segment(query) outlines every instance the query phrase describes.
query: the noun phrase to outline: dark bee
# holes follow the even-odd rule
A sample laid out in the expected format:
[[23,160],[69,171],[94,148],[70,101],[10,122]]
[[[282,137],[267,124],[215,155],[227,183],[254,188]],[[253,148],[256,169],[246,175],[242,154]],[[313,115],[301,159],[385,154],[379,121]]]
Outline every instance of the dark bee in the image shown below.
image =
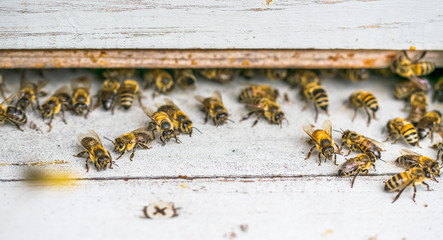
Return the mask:
[[440,77],[436,83],[435,82],[434,89],[432,99],[434,101],[443,102],[443,76],[441,77]]
[[265,69],[261,70],[262,74],[269,78],[269,79],[274,81],[275,80],[283,80],[287,77],[288,73],[288,70],[286,69]]
[[403,99],[410,98],[411,95],[416,92],[421,90],[414,82],[410,81],[406,81],[398,83],[397,83],[395,87],[394,96],[398,99]]
[[249,69],[241,69],[240,71],[240,75],[244,78],[248,80],[249,80],[256,76],[256,74],[257,74],[255,69],[247,68]]
[[368,174],[368,170],[371,166],[375,169],[376,156],[372,152],[368,152],[366,153],[362,153],[360,154],[356,157],[348,159],[342,164],[339,166],[338,175],[338,176],[343,177],[347,177],[353,175],[355,176],[352,180],[351,184],[351,188],[353,188],[354,182],[359,173],[364,173]]
[[27,117],[24,111],[20,108],[18,108],[14,106],[8,106],[8,104],[12,102],[18,95],[19,94],[14,94],[4,100],[0,105],[0,124],[5,124],[3,123],[7,122],[16,126],[19,130],[23,131],[23,129],[19,126],[23,125],[27,123]]
[[119,90],[120,106],[127,110],[133,105],[134,98],[137,97],[140,105],[142,106],[141,99],[141,91],[140,91],[138,83],[134,80],[125,80],[122,85],[121,85]]
[[391,67],[392,71],[401,76],[407,78],[417,84],[418,87],[424,90],[429,89],[430,85],[428,80],[423,78],[419,78],[420,76],[424,76],[429,74],[433,72],[435,68],[435,63],[428,61],[419,61],[426,55],[425,51],[420,57],[415,60],[410,59],[404,50],[403,54],[398,57],[393,63]]
[[199,70],[199,72],[201,75],[207,79],[216,81],[221,83],[225,83],[232,82],[237,74],[237,71],[234,69],[203,69]]
[[86,119],[88,115],[89,114],[91,105],[90,92],[91,84],[86,77],[81,77],[71,82],[71,86],[73,90],[73,99],[72,97],[73,109],[76,115],[83,115]]
[[199,102],[203,104],[203,110],[204,110],[206,114],[205,119],[205,123],[207,123],[209,117],[213,118],[214,125],[218,126],[225,123],[228,119],[229,114],[228,113],[222,101],[222,99],[221,94],[217,91],[215,91],[212,97],[210,97],[206,98],[201,96],[197,96],[195,97]]
[[166,71],[161,69],[156,69],[152,70],[149,70],[144,73],[144,82],[145,84],[144,89],[146,89],[151,86],[154,86],[154,90],[157,92],[164,94],[169,94],[174,88],[174,84],[172,76]]
[[256,97],[254,98],[249,100],[247,104],[246,103],[247,108],[251,110],[251,112],[246,115],[246,116],[241,119],[244,120],[248,119],[251,115],[256,114],[257,114],[257,118],[254,122],[252,126],[252,127],[256,125],[260,117],[263,116],[271,123],[281,125],[282,121],[286,118],[284,114],[280,109],[279,105],[265,97]]
[[[332,139],[332,126],[330,121],[327,120],[323,122],[322,129],[314,129],[314,126],[312,124],[303,126],[303,130],[311,137],[307,142],[315,144],[310,150],[305,160],[310,158],[312,152],[314,148],[317,148],[318,153],[319,167],[321,164],[321,155],[326,159],[331,160],[334,155],[334,163],[336,166],[336,158],[335,145]],[[339,149],[337,149],[337,153],[339,153]]]
[[297,86],[299,86],[303,87],[310,83],[315,83],[320,84],[320,79],[316,73],[314,71],[310,70],[292,70],[294,71],[290,71],[288,75],[285,79],[286,82],[293,88]]
[[[194,128],[193,123],[186,114],[182,111],[180,109],[173,101],[169,99],[165,99],[166,104],[156,106],[158,107],[157,111],[163,112],[167,113],[170,118],[173,122],[174,128],[177,134],[181,132],[185,134],[189,134],[191,137]],[[198,128],[197,131],[199,131]]]
[[410,111],[409,115],[407,119],[409,121],[413,124],[416,125],[424,116],[427,112],[428,103],[427,101],[427,97],[426,93],[422,91],[418,91],[411,95],[410,100]]
[[174,125],[172,120],[167,113],[161,111],[157,111],[155,112],[151,109],[147,107],[143,106],[143,110],[145,113],[152,121],[150,124],[154,125],[156,127],[151,131],[155,131],[159,132],[161,141],[163,146],[173,137],[174,137],[177,143],[181,143],[180,142],[174,129]]
[[417,127],[420,140],[426,138],[430,133],[431,137],[431,141],[433,141],[433,135],[434,131],[439,130],[440,130],[441,126],[440,127],[442,120],[442,116],[440,112],[436,110],[426,113],[425,116],[417,123]]
[[[36,83],[32,82],[27,78],[26,79],[25,73],[24,73],[21,79],[20,85],[19,98],[17,102],[17,106],[21,108],[22,110],[26,111],[29,106],[31,105],[32,109],[37,109],[41,106],[39,106],[38,97],[44,96],[47,94],[43,92],[40,90],[50,82],[48,80]],[[34,107],[34,104],[36,104],[36,107]]]
[[363,108],[368,116],[368,120],[367,124],[369,127],[371,119],[371,115],[368,110],[369,108],[372,112],[372,118],[376,119],[375,113],[376,113],[379,108],[378,102],[373,94],[369,92],[360,91],[356,91],[350,96],[349,101],[349,105],[353,107],[354,107],[354,115],[352,119],[353,122],[357,116],[357,112],[358,108]]
[[243,103],[249,103],[251,99],[260,98],[267,98],[270,100],[275,102],[279,96],[279,94],[278,90],[273,88],[268,85],[250,85],[252,86],[246,88],[242,90],[239,97],[239,101]]
[[114,113],[114,109],[116,104],[120,87],[120,83],[118,81],[111,79],[106,79],[103,83],[100,91],[99,91],[97,95],[98,99],[96,104],[94,108],[98,107],[101,102],[102,105],[105,110],[110,110],[111,108],[112,113]]
[[339,70],[339,74],[342,78],[351,80],[353,82],[360,82],[368,79],[370,74],[369,70],[367,69],[341,69],[343,70]]
[[153,132],[153,127],[151,124],[150,126],[137,129],[129,133],[124,134],[120,136],[113,141],[109,139],[109,141],[113,142],[114,146],[114,152],[119,153],[117,152],[122,152],[116,160],[120,159],[127,151],[132,151],[129,159],[132,161],[135,153],[136,148],[139,147],[143,149],[148,149],[152,148],[148,145],[154,140],[155,140],[155,136]]
[[394,144],[399,141],[400,136],[403,136],[407,143],[412,146],[419,146],[419,142],[417,141],[419,140],[417,131],[411,123],[401,118],[396,118],[394,119],[393,119],[388,122],[386,127],[388,132],[388,136],[385,142],[387,141],[393,136],[395,137],[395,141],[392,143]]
[[381,151],[386,151],[382,149],[384,148],[383,144],[373,139],[369,138],[357,133],[352,131],[347,130],[343,132],[342,131],[341,139],[342,143],[340,149],[345,145],[349,148],[349,151],[346,156],[348,156],[351,152],[352,151],[359,151],[363,153],[368,152],[372,152],[378,158],[382,157],[381,156]]
[[3,99],[7,99],[6,94],[5,96],[5,92],[8,92],[8,90],[4,83],[3,78],[3,76],[0,72],[0,92],[3,98]]
[[105,79],[114,81],[119,82],[124,79],[131,78],[135,75],[136,71],[135,69],[107,69],[102,72],[102,75]]
[[190,69],[176,69],[178,70],[174,70],[174,76],[177,82],[177,84],[180,88],[187,89],[195,89],[196,79],[196,78],[192,70]]
[[86,158],[85,165],[88,173],[89,171],[89,167],[88,160],[89,158],[99,172],[101,170],[106,170],[107,166],[112,169],[113,162],[112,157],[108,151],[104,148],[102,143],[98,135],[93,130],[89,130],[87,135],[79,134],[78,139],[84,149],[78,153],[75,157],[82,157],[85,153],[89,156]]
[[304,106],[303,111],[307,109],[309,102],[313,102],[314,103],[315,111],[315,122],[317,121],[318,115],[318,108],[319,108],[325,111],[325,112],[329,117],[328,111],[328,107],[329,103],[328,96],[325,89],[322,86],[315,83],[309,83],[304,87],[303,91],[303,95],[306,101],[306,105]]
[[47,118],[51,118],[48,124],[50,128],[49,128],[48,132],[52,131],[52,124],[51,124],[54,118],[54,116],[60,112],[62,113],[62,119],[65,124],[67,124],[66,119],[65,121],[64,111],[67,110],[71,110],[72,108],[72,100],[70,94],[69,88],[65,85],[61,87],[60,87],[51,97],[47,99],[43,105],[41,106],[40,111],[43,119]]

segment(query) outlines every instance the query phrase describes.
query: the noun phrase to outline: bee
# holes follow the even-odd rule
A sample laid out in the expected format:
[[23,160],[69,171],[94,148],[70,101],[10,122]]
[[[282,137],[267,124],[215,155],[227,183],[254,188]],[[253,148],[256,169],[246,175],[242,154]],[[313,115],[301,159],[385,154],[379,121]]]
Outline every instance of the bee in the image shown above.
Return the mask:
[[334,163],[336,166],[336,154],[340,153],[338,148],[336,153],[335,150],[336,146],[333,141],[331,132],[332,126],[330,120],[327,120],[323,122],[322,129],[314,129],[314,126],[312,124],[303,126],[303,130],[311,137],[307,142],[311,144],[313,143],[315,144],[310,150],[305,160],[309,159],[314,148],[317,148],[318,153],[319,167],[321,164],[321,155],[326,159],[331,160],[334,155]]
[[163,146],[173,137],[174,137],[177,143],[181,143],[180,142],[178,138],[174,129],[173,121],[172,120],[167,113],[158,110],[155,112],[151,109],[145,106],[142,106],[143,110],[148,117],[152,120],[151,125],[155,126],[152,131],[156,131],[159,132],[161,141]]
[[174,76],[177,82],[177,84],[180,88],[187,89],[195,89],[196,79],[196,78],[192,70],[190,69],[176,69],[178,70],[174,70]]
[[394,96],[398,99],[403,99],[410,98],[411,95],[416,92],[421,90],[414,82],[410,81],[406,81],[398,83],[397,83],[395,87]]
[[51,124],[54,118],[54,116],[60,112],[62,113],[62,119],[65,124],[67,124],[66,119],[65,121],[64,111],[72,109],[72,100],[70,94],[69,88],[65,85],[56,90],[56,91],[51,97],[47,99],[43,105],[41,106],[40,110],[43,120],[46,118],[50,118],[50,120],[48,124],[50,128],[49,128],[48,132],[52,131],[52,124]]
[[7,99],[7,98],[5,94],[5,92],[9,92],[9,91],[4,83],[3,78],[3,76],[0,72],[0,92],[3,98],[3,99]]
[[341,143],[340,150],[345,144],[349,149],[349,151],[346,156],[348,156],[351,152],[352,151],[359,151],[363,153],[370,152],[374,153],[375,157],[377,158],[381,158],[381,153],[379,152],[385,151],[383,148],[383,144],[373,139],[364,136],[352,131],[347,130],[342,132],[341,139],[342,145]]
[[[440,164],[436,161],[431,158],[427,157],[415,152],[411,151],[407,149],[401,149],[400,152],[402,156],[398,157],[395,161],[396,164],[406,169],[410,169],[416,167],[423,167],[428,168],[431,172],[433,176],[440,176]],[[438,182],[434,177],[433,181],[434,180]]]
[[242,90],[239,97],[239,101],[243,103],[249,103],[251,99],[258,98],[267,98],[270,100],[275,102],[279,96],[279,93],[277,89],[275,89],[268,85],[252,85]]
[[246,115],[246,116],[242,118],[242,121],[248,119],[251,115],[256,114],[257,114],[257,118],[254,122],[252,126],[252,127],[256,125],[257,124],[260,117],[263,116],[271,123],[281,125],[282,122],[285,118],[284,114],[280,109],[279,105],[267,98],[263,97],[253,97],[255,98],[249,100],[247,104],[246,103],[247,108],[251,110],[251,112]]
[[364,68],[362,69],[345,69],[339,70],[339,74],[342,78],[351,80],[353,82],[360,82],[368,79],[370,74],[369,70]]
[[407,143],[412,146],[419,146],[419,142],[417,141],[419,140],[417,131],[411,123],[401,118],[396,118],[394,119],[393,119],[388,122],[386,127],[388,132],[388,136],[385,142],[387,141],[393,136],[395,137],[395,141],[392,143],[394,144],[399,141],[400,136],[403,136]]
[[172,76],[166,71],[161,69],[153,69],[155,70],[150,70],[144,73],[144,80],[145,84],[144,89],[146,89],[151,86],[154,86],[154,90],[160,93],[165,94],[169,94],[174,88],[174,84]]
[[104,109],[107,110],[111,110],[114,114],[114,110],[117,100],[120,87],[120,83],[118,81],[111,79],[106,79],[103,83],[100,91],[98,92],[97,97],[97,102],[94,108],[97,108],[101,102]]
[[228,114],[227,110],[223,104],[221,94],[217,91],[215,91],[211,97],[205,98],[201,96],[195,96],[195,97],[199,102],[203,104],[203,110],[204,110],[206,114],[205,119],[205,123],[207,123],[208,119],[210,116],[213,120],[214,125],[218,126],[225,123],[228,119],[229,114]]
[[244,78],[248,80],[249,80],[256,76],[256,70],[254,69],[249,68],[247,69],[241,69],[240,71],[240,75]]
[[428,106],[426,93],[422,91],[420,91],[411,95],[410,99],[410,103],[411,107],[410,108],[410,112],[408,117],[407,120],[411,121],[415,126],[426,113],[427,111],[427,104]]
[[192,136],[193,129],[199,130],[194,127],[193,128],[193,123],[186,114],[182,111],[180,109],[172,100],[168,99],[164,99],[166,103],[167,104],[156,106],[158,107],[157,111],[164,112],[168,115],[171,120],[172,118],[174,129],[178,135],[179,131],[185,134],[189,134],[189,136]]
[[[437,155],[436,160],[438,161],[440,157],[440,153],[443,153],[443,145],[443,141],[441,141],[437,143],[430,147],[436,149],[437,151]],[[442,163],[443,161],[443,154],[442,155]]]
[[136,71],[135,69],[107,69],[102,72],[102,76],[106,79],[110,79],[117,82],[126,78],[131,78],[135,75]]
[[129,133],[124,134],[120,136],[113,141],[107,138],[106,139],[114,143],[114,152],[118,153],[121,152],[121,154],[115,159],[117,160],[121,158],[127,151],[132,151],[129,159],[132,161],[135,153],[136,148],[139,147],[143,149],[149,149],[152,147],[148,145],[155,139],[152,125],[148,126],[137,129]]
[[23,125],[27,123],[27,117],[24,111],[20,108],[18,108],[14,106],[8,106],[8,104],[15,100],[15,99],[18,95],[17,93],[10,96],[3,101],[0,105],[0,124],[5,124],[3,123],[7,122],[16,126],[19,130],[23,131],[23,129],[19,126]]
[[91,84],[86,77],[82,77],[75,80],[71,81],[71,86],[73,90],[73,96],[72,100],[73,104],[73,108],[74,112],[78,115],[84,115],[86,119],[90,111],[91,100],[90,97],[90,92]]
[[102,143],[99,137],[95,131],[89,130],[87,134],[79,134],[78,139],[84,149],[78,153],[75,157],[83,157],[84,153],[88,154],[85,163],[86,168],[89,173],[89,167],[88,160],[89,158],[98,171],[107,169],[108,165],[111,170],[113,162],[111,154],[104,148]]
[[356,91],[350,96],[349,101],[349,105],[353,107],[354,107],[354,115],[352,119],[353,122],[357,116],[357,112],[358,108],[363,108],[368,116],[368,120],[367,124],[369,127],[371,120],[371,115],[368,110],[369,108],[372,112],[372,118],[376,119],[375,113],[376,113],[379,107],[378,103],[375,97],[372,93],[368,92],[360,91]]
[[310,70],[292,70],[288,75],[285,80],[289,85],[293,88],[297,86],[305,86],[310,83],[313,83],[320,84],[320,79],[316,73],[314,71]]
[[121,85],[119,90],[120,106],[127,110],[133,105],[134,98],[137,96],[140,105],[142,105],[141,100],[141,93],[139,88],[139,84],[134,80],[125,80],[122,85]]
[[413,167],[413,168],[397,174],[388,179],[385,184],[384,190],[390,192],[397,191],[398,193],[392,202],[393,204],[397,200],[402,193],[407,187],[412,185],[414,189],[413,200],[415,202],[416,189],[416,185],[421,183],[427,186],[427,190],[430,191],[429,185],[423,181],[434,177],[429,168],[423,167]]
[[401,55],[395,60],[391,66],[391,70],[397,74],[403,77],[407,78],[417,84],[417,86],[423,90],[429,89],[430,85],[428,79],[418,78],[418,77],[427,75],[431,73],[435,70],[435,64],[430,61],[419,61],[426,55],[425,51],[419,58],[415,60],[411,60],[407,54],[405,50],[402,55]]
[[283,80],[286,78],[288,74],[288,70],[286,69],[263,69],[262,72],[262,74],[269,78],[269,79],[274,81],[275,80]]
[[378,69],[372,69],[372,72],[380,76],[385,77],[394,77],[395,75],[391,70],[390,68],[380,68]]
[[328,106],[329,102],[327,93],[325,89],[322,86],[315,83],[309,83],[304,87],[303,91],[303,95],[306,101],[306,105],[304,106],[303,111],[307,109],[309,102],[313,102],[314,103],[315,111],[315,122],[317,122],[318,114],[318,108],[319,108],[325,111],[325,112],[329,117],[328,110]]
[[[20,82],[20,88],[18,100],[16,106],[21,108],[22,110],[26,111],[29,106],[31,105],[32,109],[37,109],[41,106],[39,106],[38,97],[46,96],[46,93],[40,90],[50,82],[48,80],[36,83],[32,82],[30,82],[28,78],[25,77],[25,73],[23,75]],[[36,104],[36,108],[34,107],[34,103]]]
[[426,138],[430,133],[431,137],[431,141],[433,141],[433,134],[435,130],[439,129],[442,121],[442,116],[440,112],[436,110],[426,113],[425,115],[417,124],[418,133],[419,137],[420,140]]
[[440,77],[437,82],[436,82],[434,86],[434,90],[432,98],[433,102],[437,101],[439,102],[443,102],[443,77]]
[[221,83],[227,83],[233,81],[236,75],[237,75],[237,71],[234,69],[203,69],[199,70],[199,72],[201,75],[207,79],[212,80],[214,80]]
[[367,153],[362,153],[357,156],[353,158],[347,159],[344,163],[339,166],[338,175],[338,176],[343,177],[347,177],[353,175],[355,175],[354,176],[351,183],[351,188],[353,188],[354,182],[359,173],[364,173],[368,174],[368,170],[371,166],[375,169],[376,156],[371,152],[365,152]]
[[321,75],[327,77],[336,77],[338,73],[339,70],[337,69],[321,69],[319,70]]

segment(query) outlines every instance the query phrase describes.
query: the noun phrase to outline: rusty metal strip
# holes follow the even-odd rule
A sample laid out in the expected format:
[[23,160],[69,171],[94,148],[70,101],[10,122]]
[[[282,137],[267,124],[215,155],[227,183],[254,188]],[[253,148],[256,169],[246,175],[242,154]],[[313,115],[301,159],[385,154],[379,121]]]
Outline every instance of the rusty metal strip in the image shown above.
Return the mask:
[[[393,50],[278,50],[265,49],[239,50],[205,50],[197,49],[175,50],[165,50],[131,49],[129,50],[0,50],[0,68],[380,68],[389,67],[392,61],[402,52]],[[443,51],[428,51],[425,59],[435,62],[438,67],[443,67]],[[410,56],[422,54],[418,51],[409,51]]]

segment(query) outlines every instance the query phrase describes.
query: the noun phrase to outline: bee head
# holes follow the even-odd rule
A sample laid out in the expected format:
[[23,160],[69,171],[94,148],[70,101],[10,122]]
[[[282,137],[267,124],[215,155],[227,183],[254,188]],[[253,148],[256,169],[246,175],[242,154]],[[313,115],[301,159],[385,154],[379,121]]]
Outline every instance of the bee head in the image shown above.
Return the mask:
[[372,152],[366,152],[366,153],[369,157],[371,162],[375,163],[376,161],[376,155]]
[[165,130],[169,130],[171,128],[171,124],[167,121],[162,121],[160,125],[161,129]]
[[184,77],[180,79],[180,81],[181,85],[190,86],[194,86],[195,84],[195,79],[191,77]]
[[435,162],[431,165],[430,169],[433,174],[437,176],[440,176],[440,164],[436,162]]
[[105,156],[98,157],[97,160],[97,165],[102,169],[106,169],[106,167],[110,162],[110,157],[107,155],[103,155]]
[[369,76],[369,70],[367,69],[363,69],[365,68],[359,70],[357,75],[358,79],[363,80],[368,78]]
[[351,131],[347,130],[343,132],[342,133],[341,138],[342,142],[346,140],[349,136],[350,132]]
[[430,169],[426,167],[427,168],[423,168],[423,170],[425,178],[429,178],[428,179],[432,178],[433,174],[432,174]]
[[21,109],[26,110],[29,106],[31,103],[29,99],[25,98],[20,98],[17,102],[17,104]]
[[216,116],[216,118],[215,116],[217,122],[223,122],[228,116],[226,112],[220,112],[222,113],[217,113]]
[[173,129],[169,129],[169,130],[164,131],[163,130],[162,135],[164,139],[169,140],[174,135],[174,131]]
[[277,112],[279,113],[275,114],[273,121],[275,123],[279,124],[283,121],[284,117],[285,117],[283,112]]
[[333,146],[329,146],[322,149],[322,151],[323,156],[325,156],[328,160],[332,159],[333,155],[334,155],[335,151]]
[[186,121],[182,123],[181,130],[186,133],[191,132],[192,132],[192,121],[188,120],[190,121]]
[[52,112],[52,109],[51,108],[47,106],[43,106],[41,109],[41,112],[44,117],[47,117],[51,116]]
[[114,152],[120,152],[124,150],[125,146],[125,145],[122,139],[120,138],[116,138],[114,141]]
[[373,154],[374,154],[376,158],[380,159],[381,158],[381,154],[380,151],[376,150],[378,151],[374,151]]
[[85,113],[87,111],[88,107],[85,103],[77,103],[76,105],[75,103],[74,109],[77,114],[81,115]]

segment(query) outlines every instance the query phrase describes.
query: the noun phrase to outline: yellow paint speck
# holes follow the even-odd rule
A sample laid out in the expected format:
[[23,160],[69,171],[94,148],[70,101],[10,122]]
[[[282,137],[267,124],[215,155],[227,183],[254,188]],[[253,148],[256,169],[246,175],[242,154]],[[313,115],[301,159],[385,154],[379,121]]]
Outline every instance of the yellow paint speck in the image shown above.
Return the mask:
[[416,46],[410,46],[410,48],[408,49],[412,50],[416,50]]
[[180,184],[180,187],[185,189],[189,187],[188,186],[183,184]]
[[327,230],[323,233],[320,235],[323,237],[327,235],[331,234],[334,232],[330,229]]

